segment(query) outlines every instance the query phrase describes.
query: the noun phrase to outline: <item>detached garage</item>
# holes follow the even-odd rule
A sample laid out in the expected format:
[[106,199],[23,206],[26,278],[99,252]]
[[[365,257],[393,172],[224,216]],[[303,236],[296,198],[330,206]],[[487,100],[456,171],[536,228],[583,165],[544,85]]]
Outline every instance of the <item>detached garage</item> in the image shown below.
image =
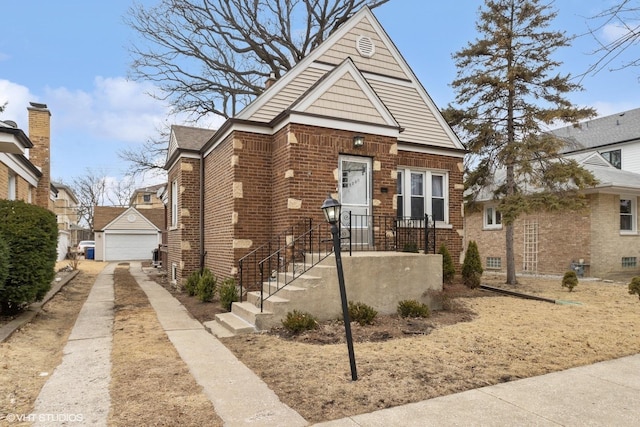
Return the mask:
[[96,207],[94,212],[95,248],[95,260],[103,261],[151,260],[153,249],[157,249],[161,241],[161,231],[164,220],[164,209],[144,209],[138,210],[132,207],[128,208],[108,207]]

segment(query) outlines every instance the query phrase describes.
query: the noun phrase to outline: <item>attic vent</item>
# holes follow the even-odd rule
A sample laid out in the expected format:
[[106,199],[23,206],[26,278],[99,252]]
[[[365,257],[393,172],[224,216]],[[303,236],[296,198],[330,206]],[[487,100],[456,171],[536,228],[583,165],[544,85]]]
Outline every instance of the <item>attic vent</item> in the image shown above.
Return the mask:
[[356,47],[359,54],[364,57],[368,58],[372,57],[375,53],[375,45],[373,41],[370,37],[360,35],[356,40]]

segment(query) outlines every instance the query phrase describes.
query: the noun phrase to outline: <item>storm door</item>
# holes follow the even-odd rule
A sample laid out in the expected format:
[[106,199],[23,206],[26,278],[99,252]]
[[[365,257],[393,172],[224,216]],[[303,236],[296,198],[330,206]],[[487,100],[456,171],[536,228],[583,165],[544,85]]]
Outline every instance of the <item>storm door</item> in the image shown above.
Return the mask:
[[352,245],[367,245],[371,244],[370,216],[372,212],[371,203],[371,158],[348,156],[340,156],[340,174],[341,180],[339,188],[340,192],[340,201],[342,205],[342,217],[341,221],[342,227],[351,230],[351,241]]

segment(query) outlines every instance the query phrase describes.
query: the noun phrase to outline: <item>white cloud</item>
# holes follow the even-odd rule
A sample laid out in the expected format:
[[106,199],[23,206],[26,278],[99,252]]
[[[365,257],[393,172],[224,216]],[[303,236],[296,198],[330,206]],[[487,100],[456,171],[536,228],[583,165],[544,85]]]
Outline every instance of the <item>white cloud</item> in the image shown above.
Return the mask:
[[[602,35],[604,40],[608,43],[615,41],[621,38],[630,33],[630,30],[624,26],[620,24],[615,24],[611,23],[606,25],[602,28]],[[634,25],[631,21],[629,25]]]
[[152,98],[146,93],[154,89],[152,85],[134,82],[121,77],[110,78],[96,77],[91,92],[76,90],[72,91],[66,88],[48,88],[45,95],[52,110],[55,109],[59,128],[66,131],[75,128],[101,140],[141,143],[156,135],[158,127],[162,124],[169,112],[169,107],[162,102]]
[[3,113],[0,113],[3,119],[15,121],[21,129],[27,129],[28,125],[28,117],[26,108],[29,104],[29,101],[38,101],[38,97],[30,93],[29,89],[25,87],[6,80],[0,79],[0,105],[7,103],[6,107]]

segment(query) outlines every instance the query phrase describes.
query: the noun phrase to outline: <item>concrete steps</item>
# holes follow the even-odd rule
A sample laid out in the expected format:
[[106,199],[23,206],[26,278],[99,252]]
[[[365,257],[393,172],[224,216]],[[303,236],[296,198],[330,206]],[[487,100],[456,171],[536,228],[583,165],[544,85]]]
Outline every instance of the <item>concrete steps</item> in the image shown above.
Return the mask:
[[[272,279],[263,284],[264,299],[262,312],[260,308],[261,295],[259,291],[247,292],[246,301],[233,303],[231,312],[215,315],[215,321],[206,322],[205,326],[210,332],[219,337],[225,337],[256,332],[262,330],[267,330],[275,326],[279,326],[290,310],[303,308],[306,291],[321,286],[324,281],[322,277],[323,271],[327,267],[321,264],[312,267],[308,272],[297,277],[293,283],[285,286],[286,280],[291,280],[292,272],[279,273],[277,280]],[[316,269],[320,274],[307,274]]]

